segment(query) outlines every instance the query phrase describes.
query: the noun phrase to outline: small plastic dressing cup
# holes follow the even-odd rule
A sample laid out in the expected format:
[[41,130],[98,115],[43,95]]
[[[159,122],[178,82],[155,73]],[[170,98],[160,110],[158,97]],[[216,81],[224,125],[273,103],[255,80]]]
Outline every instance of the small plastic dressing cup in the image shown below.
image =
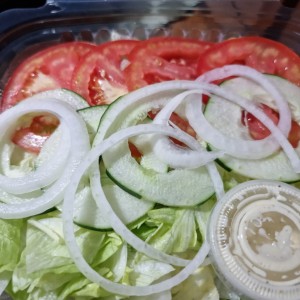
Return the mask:
[[290,185],[279,182],[263,180],[253,180],[239,185],[230,190],[216,205],[211,215],[208,230],[208,238],[211,246],[210,255],[214,265],[222,281],[238,295],[249,299],[300,300],[300,190]]

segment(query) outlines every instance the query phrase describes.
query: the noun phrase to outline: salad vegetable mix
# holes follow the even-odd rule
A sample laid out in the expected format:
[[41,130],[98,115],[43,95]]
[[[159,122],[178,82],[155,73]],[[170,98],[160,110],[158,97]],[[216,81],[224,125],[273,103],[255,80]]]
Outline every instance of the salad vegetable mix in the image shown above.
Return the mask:
[[[13,71],[4,89],[1,101],[0,202],[0,294],[5,292],[15,299],[196,299],[239,299],[245,297],[259,299],[300,299],[300,243],[300,192],[297,187],[300,177],[300,57],[281,43],[259,37],[233,38],[219,43],[174,37],[158,37],[145,40],[116,40],[99,45],[78,41],[59,44],[46,48],[27,58]],[[231,274],[224,270],[228,264]]]

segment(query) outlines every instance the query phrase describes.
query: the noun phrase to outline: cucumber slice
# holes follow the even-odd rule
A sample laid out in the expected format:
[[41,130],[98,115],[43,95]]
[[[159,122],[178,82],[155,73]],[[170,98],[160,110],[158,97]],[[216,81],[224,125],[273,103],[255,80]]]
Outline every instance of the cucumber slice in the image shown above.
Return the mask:
[[[152,202],[136,198],[123,190],[115,184],[104,185],[103,188],[105,194],[115,212],[116,212],[122,221],[126,224],[132,223],[147,213],[155,205]],[[96,230],[111,229],[110,223],[106,220],[106,216],[96,204],[92,196],[90,187],[86,186],[76,197],[74,211],[74,222],[80,226]]]
[[[113,209],[124,223],[125,224],[129,224],[135,221],[144,215],[155,206],[153,202],[152,202],[137,198],[126,192],[117,185],[112,182],[107,176],[105,170],[102,170],[101,181],[104,192]],[[74,211],[74,222],[80,226],[96,230],[106,230],[111,228],[110,223],[106,220],[106,216],[96,204],[93,198],[88,182],[83,185],[83,187],[76,195]]]
[[47,98],[54,98],[65,102],[69,104],[75,108],[76,109],[82,109],[88,107],[89,107],[89,105],[85,99],[78,94],[70,90],[66,89],[53,89],[55,90],[44,91],[32,96],[31,98],[37,98],[41,100]]
[[158,203],[169,206],[193,206],[203,202],[209,198],[213,193],[213,189],[210,178],[207,172],[206,168],[190,169],[175,169],[165,173],[158,173],[153,170],[145,169],[132,158],[128,147],[126,143],[123,143],[113,148],[103,156],[104,162],[109,174],[120,187],[125,187],[127,191],[131,191],[133,194],[138,195],[142,198]]
[[[121,187],[132,194],[144,199],[165,205],[181,207],[186,206],[193,206],[203,202],[212,196],[214,189],[209,175],[205,167],[194,169],[177,169],[166,171],[166,169],[160,169],[157,173],[157,166],[149,167],[146,168],[137,162],[131,155],[127,141],[119,144],[102,155],[103,160],[110,177]],[[101,120],[99,129],[94,140],[94,145],[101,142],[104,138],[116,131],[137,124],[146,118],[148,111],[161,107],[171,98],[176,95],[177,91],[161,92],[150,96],[146,94],[139,101],[133,102],[130,94],[112,103],[104,114]]]
[[101,118],[108,106],[106,105],[102,105],[100,106],[96,106],[88,107],[81,109],[78,110],[78,112],[86,123],[87,128],[90,138],[91,142],[92,142],[97,131],[100,123]]
[[[147,213],[154,205],[154,203],[137,198],[127,193],[111,181],[106,175],[105,169],[103,169],[101,173],[102,175],[101,180],[105,194],[110,201],[113,208],[125,224],[128,224],[135,221]],[[88,181],[83,183],[83,186],[76,196],[74,211],[74,222],[80,226],[96,230],[106,230],[111,228],[109,223],[102,212],[98,207],[94,201]],[[91,141],[92,141],[97,131],[101,118],[108,106],[103,105],[101,106],[96,106],[79,109],[78,112],[84,120],[87,126]]]
[[[270,179],[288,182],[292,182],[300,180],[300,175],[294,172],[289,161],[283,151],[280,150],[269,157],[263,159],[257,160],[237,159],[230,156],[225,156],[219,159],[220,165],[221,166],[238,174],[255,179]],[[216,96],[211,96],[205,110],[205,115],[208,121],[216,128],[225,135],[243,139],[251,139],[247,128],[241,124],[241,117],[242,109],[237,105]],[[236,93],[250,100],[265,104],[274,109],[276,108],[274,102],[266,92],[259,86],[250,80],[243,78],[234,78],[223,83],[223,87],[233,90]],[[300,121],[300,88],[282,78],[271,75],[265,75],[274,83],[287,100],[292,112],[293,119],[299,123]],[[296,149],[300,155],[300,146]],[[210,148],[214,149],[213,145],[209,145]]]

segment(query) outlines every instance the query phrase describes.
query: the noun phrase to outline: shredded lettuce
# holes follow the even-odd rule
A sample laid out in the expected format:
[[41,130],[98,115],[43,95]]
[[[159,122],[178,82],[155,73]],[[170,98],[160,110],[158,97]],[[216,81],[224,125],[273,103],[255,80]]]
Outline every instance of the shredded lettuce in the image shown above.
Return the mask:
[[180,300],[184,299],[187,300],[191,300],[195,299],[195,295],[197,295],[197,299],[215,300],[219,300],[219,294],[217,289],[214,283],[214,279],[212,270],[208,267],[200,268],[195,272],[186,280],[172,290],[173,300]]
[[[8,254],[0,256],[0,271],[10,271],[11,282],[6,290],[15,300],[22,299],[34,300],[71,299],[79,300],[92,299],[114,300],[123,299],[124,297],[112,294],[103,289],[97,284],[91,282],[80,273],[70,256],[64,241],[62,220],[59,211],[55,211],[30,218],[26,221],[6,221],[0,220],[0,226],[5,229],[0,242]],[[150,284],[162,278],[168,277],[179,270],[166,263],[156,261],[138,253],[123,241],[118,235],[111,231],[97,231],[84,228],[74,225],[77,241],[88,263],[98,272],[110,280],[124,284],[141,286]],[[150,211],[146,215],[130,225],[132,231],[153,246],[167,253],[187,258],[191,258],[196,252],[205,237],[205,228],[210,211],[214,203],[214,198],[200,206],[193,208],[174,208],[158,207]],[[207,295],[215,292],[213,281],[208,269],[201,270],[182,283],[182,290],[196,288],[198,289],[197,294]],[[144,299],[172,299],[171,293],[179,298],[177,291],[167,291]],[[26,230],[24,236],[23,249],[20,245],[22,229],[26,223]],[[205,287],[198,282],[206,282]],[[131,297],[128,299],[140,299],[137,297]]]
[[167,290],[167,291],[162,292],[158,294],[154,294],[149,296],[141,296],[139,297],[137,296],[130,297],[127,299],[132,300],[171,300],[172,298],[172,296],[171,291]]
[[0,294],[1,296],[3,292],[4,292],[10,281],[12,272],[6,271],[0,273]]
[[18,262],[22,246],[22,234],[24,222],[23,220],[6,220],[0,219],[0,233],[1,231],[0,240],[0,247],[1,251],[0,262],[0,273],[7,271],[13,271],[15,267]]
[[[109,296],[109,293],[98,287],[91,287],[90,282],[80,273],[70,257],[63,238],[62,221],[59,215],[58,211],[28,219],[26,235],[26,245],[21,255],[20,261],[13,270],[12,283],[10,286],[10,292],[15,299],[23,299],[26,293],[26,299],[59,299],[66,299],[81,290],[81,296],[86,297],[93,297],[97,289],[97,297]],[[87,261],[99,272],[111,280],[115,280],[123,277],[126,268],[126,264],[120,262],[120,252],[126,256],[122,251],[124,243],[120,237],[114,233],[94,231],[75,226],[75,231],[78,243]]]
[[211,212],[216,202],[216,201],[215,197],[211,197],[211,198],[200,206],[199,209],[195,210],[195,215],[196,221],[198,225],[202,238],[204,239],[206,238],[207,230],[207,226]]
[[8,285],[11,279],[13,271],[18,263],[23,243],[22,242],[22,233],[24,229],[23,227],[25,223],[23,220],[4,220],[0,219],[0,247],[1,251],[0,262],[0,296]]

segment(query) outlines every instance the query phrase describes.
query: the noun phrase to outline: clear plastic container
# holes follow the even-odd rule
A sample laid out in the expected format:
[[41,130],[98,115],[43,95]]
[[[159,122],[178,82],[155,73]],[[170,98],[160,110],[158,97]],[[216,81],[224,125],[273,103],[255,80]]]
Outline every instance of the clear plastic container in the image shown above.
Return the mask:
[[48,46],[68,41],[89,41],[97,44],[126,37],[145,39],[155,36],[175,36],[195,38],[214,42],[233,37],[253,35],[266,37],[283,43],[300,54],[300,5],[293,7],[286,6],[277,0],[242,0],[238,1],[216,0],[203,1],[191,0],[180,1],[166,0],[102,0],[48,0],[45,6],[33,9],[14,9],[0,12],[0,96],[8,79],[19,63],[32,54]]
[[179,1],[163,0],[145,1],[131,0],[127,1],[117,0],[104,1],[98,0],[87,1],[83,0],[48,0],[45,6],[33,9],[14,9],[5,11],[0,14],[0,90],[2,90],[13,69],[26,57],[41,49],[57,43],[74,40],[91,41],[99,44],[108,40],[118,39],[124,36],[143,39],[153,36],[180,36],[196,38],[212,41],[218,41],[237,36],[258,35],[280,41],[300,53],[299,35],[300,31],[299,10],[281,5],[280,1],[275,0],[265,1],[199,1],[193,0]]

